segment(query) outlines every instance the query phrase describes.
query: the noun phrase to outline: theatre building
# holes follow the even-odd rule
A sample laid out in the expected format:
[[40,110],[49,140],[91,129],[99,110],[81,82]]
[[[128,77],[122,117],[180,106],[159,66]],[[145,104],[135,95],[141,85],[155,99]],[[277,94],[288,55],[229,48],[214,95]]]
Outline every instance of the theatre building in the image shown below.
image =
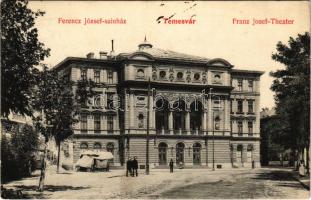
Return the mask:
[[111,162],[114,166],[122,166],[129,157],[137,156],[141,168],[145,168],[147,132],[149,126],[149,158],[150,168],[157,168],[166,167],[172,158],[175,163],[190,167],[226,168],[231,167],[250,167],[253,160],[258,167],[260,159],[260,118],[259,113],[260,77],[264,72],[258,71],[237,69],[229,62],[221,58],[205,58],[156,48],[145,39],[134,52],[115,54],[113,48],[110,53],[102,52],[97,55],[90,53],[84,58],[80,57],[68,57],[55,67],[61,74],[69,76],[71,80],[76,82],[82,79],[91,79],[97,84],[95,89],[98,94],[81,107],[81,111],[79,115],[79,123],[75,124],[73,137],[63,145],[64,155],[67,161],[73,164],[78,160],[80,153],[86,149],[106,150],[113,152],[114,158]]

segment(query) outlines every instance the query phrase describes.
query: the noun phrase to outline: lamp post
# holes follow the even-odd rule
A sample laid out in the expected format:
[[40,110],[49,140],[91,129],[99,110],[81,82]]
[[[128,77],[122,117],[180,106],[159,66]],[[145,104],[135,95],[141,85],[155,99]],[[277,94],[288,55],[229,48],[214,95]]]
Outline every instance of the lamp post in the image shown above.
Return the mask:
[[209,88],[210,99],[211,105],[210,104],[211,108],[210,109],[212,113],[212,169],[214,172],[215,168],[215,156],[214,141],[214,125],[215,127],[214,118],[214,112],[212,106],[212,89],[214,88]]
[[147,126],[146,143],[146,166],[145,171],[146,175],[149,175],[149,134],[150,124],[149,120],[150,116],[149,117],[150,113],[149,115],[150,109],[150,79],[149,77],[148,84],[148,90],[147,107]]
[[214,119],[214,111],[211,112],[213,112],[212,115],[213,119],[212,117],[213,121],[213,125],[212,132],[213,138],[212,142],[213,154],[213,168],[212,169],[214,172],[215,168],[215,155],[214,140],[214,128],[215,124]]

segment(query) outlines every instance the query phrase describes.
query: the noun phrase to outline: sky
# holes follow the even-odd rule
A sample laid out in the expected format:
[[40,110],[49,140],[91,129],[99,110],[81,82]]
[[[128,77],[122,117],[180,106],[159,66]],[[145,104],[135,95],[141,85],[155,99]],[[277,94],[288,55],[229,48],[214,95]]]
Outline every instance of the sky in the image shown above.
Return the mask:
[[[225,1],[186,1],[172,2],[161,1],[147,2],[137,1],[133,2],[109,1],[102,2],[98,1],[85,2],[79,1],[31,1],[28,6],[33,10],[41,10],[47,13],[36,20],[36,26],[39,31],[39,40],[51,49],[51,55],[43,61],[50,66],[54,66],[69,56],[76,57],[85,57],[87,53],[94,52],[97,58],[100,50],[110,52],[112,38],[114,42],[115,53],[129,52],[137,50],[137,45],[143,41],[146,34],[147,39],[154,47],[183,53],[211,58],[222,58],[230,62],[237,69],[258,70],[266,72],[261,77],[260,89],[261,95],[260,100],[261,108],[267,107],[271,109],[274,105],[273,93],[270,89],[273,79],[268,72],[284,68],[283,65],[272,60],[271,55],[276,52],[276,44],[280,41],[286,44],[290,36],[295,38],[298,33],[303,33],[310,30],[310,8],[308,2],[291,1],[260,1],[256,2],[244,1],[235,2]],[[126,20],[126,24],[90,24],[84,25],[84,18],[97,19],[110,19],[121,18]],[[174,15],[171,19],[192,19],[196,20],[194,24],[177,24],[159,23],[155,20],[161,16],[167,18]],[[271,21],[271,18],[288,21],[293,20],[292,24],[253,24],[253,20],[260,21],[264,23],[266,19]],[[82,24],[67,24],[59,23],[59,18],[66,19],[80,19]],[[237,20],[249,20],[249,24],[236,24]]]

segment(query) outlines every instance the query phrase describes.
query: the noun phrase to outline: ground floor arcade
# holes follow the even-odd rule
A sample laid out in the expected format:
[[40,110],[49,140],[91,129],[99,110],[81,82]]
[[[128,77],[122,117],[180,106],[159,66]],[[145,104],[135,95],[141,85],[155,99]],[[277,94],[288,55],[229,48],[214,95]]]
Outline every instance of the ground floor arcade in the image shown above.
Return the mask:
[[[185,167],[207,167],[212,168],[214,163],[215,168],[248,167],[250,167],[253,160],[257,166],[259,166],[260,157],[259,140],[232,140],[232,138],[188,138],[168,138],[164,136],[155,138],[151,137],[149,141],[149,163],[151,168],[156,168],[167,167],[171,159],[173,160],[175,166],[181,164]],[[114,158],[111,162],[112,166],[122,166],[128,158],[136,156],[138,160],[140,168],[144,168],[146,161],[146,138],[142,137],[129,137],[125,138],[124,142],[120,142],[120,138],[82,138],[84,137],[74,139],[63,148],[63,159],[69,164],[74,165],[79,158],[81,153],[86,150],[95,150],[99,151],[104,150],[112,152]]]

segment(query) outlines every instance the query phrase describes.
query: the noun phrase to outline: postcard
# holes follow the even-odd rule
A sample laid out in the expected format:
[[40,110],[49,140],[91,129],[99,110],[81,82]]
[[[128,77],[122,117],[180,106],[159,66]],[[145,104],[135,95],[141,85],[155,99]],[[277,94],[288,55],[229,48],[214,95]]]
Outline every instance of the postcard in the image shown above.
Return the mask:
[[1,2],[2,44],[2,92],[1,96],[2,152],[2,198],[87,199],[239,199],[310,198],[309,160],[310,76],[310,3],[306,1],[71,1],[13,1],[5,0]]

